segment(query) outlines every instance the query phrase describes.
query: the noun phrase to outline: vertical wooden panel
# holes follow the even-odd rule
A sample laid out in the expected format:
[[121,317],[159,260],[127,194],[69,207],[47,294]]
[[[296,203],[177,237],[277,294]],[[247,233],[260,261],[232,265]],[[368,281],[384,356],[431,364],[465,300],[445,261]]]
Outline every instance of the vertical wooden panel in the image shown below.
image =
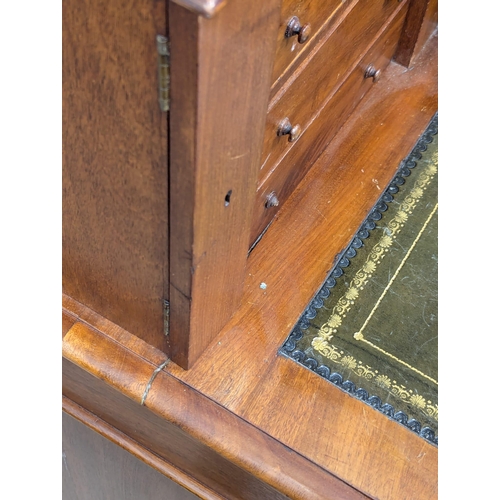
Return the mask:
[[403,29],[398,48],[394,57],[396,62],[407,67],[411,65],[415,57],[420,51],[434,30],[437,25],[438,15],[438,0],[411,0],[408,12]]
[[166,6],[164,0],[149,2],[134,0],[67,0],[63,7],[63,291],[156,347],[165,348],[162,301],[166,293],[165,281],[168,277],[168,206],[167,115],[161,112],[158,104],[157,57],[155,39],[157,33],[166,34]]
[[245,0],[232,0],[211,19],[199,17],[172,3],[170,7],[172,92],[171,96],[170,197],[171,330],[172,360],[188,369],[231,316],[241,299],[249,241],[253,199],[255,195],[276,40],[280,19],[280,0],[249,2]]
[[438,23],[438,0],[429,0],[427,7],[417,40],[415,44],[415,48],[413,52],[411,63],[413,65],[415,56],[420,53],[423,47],[430,37],[436,28]]

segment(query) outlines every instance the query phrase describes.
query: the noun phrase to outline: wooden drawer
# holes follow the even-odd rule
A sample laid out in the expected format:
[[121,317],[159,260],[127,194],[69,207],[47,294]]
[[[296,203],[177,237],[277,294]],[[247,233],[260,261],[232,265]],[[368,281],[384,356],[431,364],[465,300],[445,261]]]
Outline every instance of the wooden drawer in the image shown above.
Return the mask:
[[276,167],[259,186],[254,206],[254,212],[251,236],[251,242],[255,241],[276,214],[278,207],[266,207],[269,195],[274,192],[281,206],[297,185],[366,93],[371,88],[380,84],[365,76],[367,69],[371,66],[379,70],[386,68],[390,61],[396,49],[407,10],[408,1],[397,3],[400,7],[395,13],[380,35],[358,63],[345,81],[303,133],[302,137]]
[[338,88],[345,79],[349,71],[373,40],[377,33],[387,20],[401,4],[398,0],[359,0],[342,22],[324,42],[319,50],[315,50],[271,102],[266,122],[261,169],[259,177],[260,182],[264,180],[274,168],[276,164],[298,144],[302,142],[301,136],[290,143],[287,136],[278,136],[277,132],[280,122],[287,117],[293,126],[299,125],[304,132],[322,105]]
[[[298,64],[309,51],[313,48],[320,37],[336,20],[358,0],[283,0],[281,11],[280,26],[278,32],[277,47],[272,79],[273,87],[285,80],[292,65]],[[299,34],[286,37],[287,27],[293,17],[298,18],[301,29],[300,38],[306,38],[299,43]]]

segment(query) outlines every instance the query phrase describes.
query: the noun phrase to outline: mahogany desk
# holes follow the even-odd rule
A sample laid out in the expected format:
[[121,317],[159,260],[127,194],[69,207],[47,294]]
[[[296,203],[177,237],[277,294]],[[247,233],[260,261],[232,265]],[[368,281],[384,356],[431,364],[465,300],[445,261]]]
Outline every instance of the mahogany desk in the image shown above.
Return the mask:
[[63,398],[64,498],[239,498],[328,498],[437,499],[437,448],[277,352],[287,335],[372,206],[437,109],[437,1],[431,0],[226,0],[157,0],[70,0],[63,7]]

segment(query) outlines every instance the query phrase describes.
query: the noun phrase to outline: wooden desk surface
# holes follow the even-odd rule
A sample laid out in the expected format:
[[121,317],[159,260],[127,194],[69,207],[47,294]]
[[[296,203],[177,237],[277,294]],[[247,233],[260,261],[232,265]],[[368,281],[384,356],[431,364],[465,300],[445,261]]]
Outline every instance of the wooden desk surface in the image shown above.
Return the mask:
[[[173,424],[226,462],[252,474],[273,490],[295,498],[379,498],[388,499],[417,498],[428,499],[437,498],[437,448],[319,377],[277,354],[278,349],[332,266],[335,255],[343,249],[437,109],[437,36],[427,43],[411,71],[393,63],[379,83],[379,92],[369,94],[308,174],[248,259],[248,273],[241,307],[191,370],[185,371],[171,362],[151,376],[166,361],[163,354],[67,297],[64,301],[64,330],[78,322],[90,325],[97,330],[81,338],[71,329],[65,340],[65,357],[71,364],[91,373],[107,387],[113,387],[132,400],[138,414],[145,415],[145,407],[160,420]],[[128,428],[139,442],[167,460],[178,460],[160,447],[161,437],[137,428]],[[66,376],[65,395],[83,405],[92,403],[92,396],[77,393],[78,376]],[[87,408],[108,418],[108,423],[125,431],[125,418],[113,417],[104,397],[101,407]],[[178,468],[185,470],[189,465],[179,459]],[[303,266],[301,262],[311,262],[314,256],[316,266]],[[199,470],[191,469],[188,474],[202,474]],[[144,405],[140,404],[147,388]],[[305,227],[310,235],[304,238]],[[106,356],[111,352],[120,357]]]

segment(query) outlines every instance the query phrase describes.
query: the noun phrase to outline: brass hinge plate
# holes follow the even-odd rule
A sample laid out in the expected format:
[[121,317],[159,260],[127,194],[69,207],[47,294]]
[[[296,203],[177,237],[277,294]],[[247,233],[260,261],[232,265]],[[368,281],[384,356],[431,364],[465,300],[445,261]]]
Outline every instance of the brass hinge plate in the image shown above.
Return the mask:
[[156,41],[158,56],[158,73],[159,95],[159,104],[162,111],[169,111],[170,95],[170,52],[169,39],[162,35],[156,35]]

